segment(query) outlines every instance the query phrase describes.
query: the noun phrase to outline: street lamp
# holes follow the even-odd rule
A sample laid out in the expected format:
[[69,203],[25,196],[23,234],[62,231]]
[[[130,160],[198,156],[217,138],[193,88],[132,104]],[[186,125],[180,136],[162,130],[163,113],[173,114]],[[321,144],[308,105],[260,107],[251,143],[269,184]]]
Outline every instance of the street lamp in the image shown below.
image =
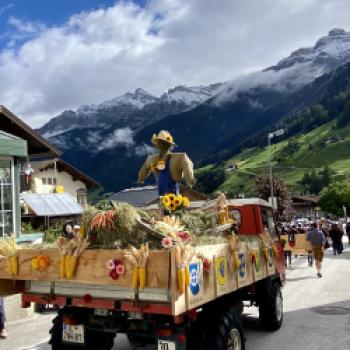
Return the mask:
[[282,135],[285,133],[284,129],[279,129],[279,130],[272,132],[268,133],[268,143],[269,161],[269,169],[270,187],[270,193],[271,203],[272,207],[274,207],[273,194],[273,185],[272,168],[272,164],[271,159],[272,161],[271,143],[271,139],[276,136],[278,136],[277,137]]

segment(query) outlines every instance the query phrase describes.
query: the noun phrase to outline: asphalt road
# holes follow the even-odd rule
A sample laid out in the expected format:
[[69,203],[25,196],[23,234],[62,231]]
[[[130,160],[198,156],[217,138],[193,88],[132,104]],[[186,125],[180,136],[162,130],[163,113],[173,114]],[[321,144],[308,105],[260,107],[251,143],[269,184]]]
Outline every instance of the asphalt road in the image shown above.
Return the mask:
[[[244,318],[247,342],[246,346],[247,350],[323,350],[338,349],[345,350],[350,349],[350,249],[346,242],[346,249],[342,255],[334,257],[331,250],[327,250],[324,265],[323,278],[317,278],[315,268],[308,268],[306,258],[300,257],[293,259],[293,269],[287,271],[287,283],[283,291],[284,299],[284,322],[282,328],[278,331],[271,333],[261,331],[257,321],[257,310],[253,308],[246,308]],[[52,313],[45,315],[36,315],[29,319],[8,324],[9,339],[0,341],[0,350],[50,350],[48,339],[48,331],[51,326]],[[114,350],[131,350],[125,337],[121,335],[116,338]]]

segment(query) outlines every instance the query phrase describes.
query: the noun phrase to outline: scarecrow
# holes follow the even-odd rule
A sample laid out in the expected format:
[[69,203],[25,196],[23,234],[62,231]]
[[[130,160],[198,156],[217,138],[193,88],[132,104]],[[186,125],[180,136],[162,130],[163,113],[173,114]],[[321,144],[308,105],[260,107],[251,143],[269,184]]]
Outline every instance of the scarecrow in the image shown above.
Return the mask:
[[183,178],[190,188],[194,185],[195,181],[193,173],[193,164],[186,153],[173,153],[172,150],[176,145],[172,136],[168,131],[162,130],[157,134],[159,135],[154,134],[151,140],[159,152],[148,157],[139,172],[138,183],[142,184],[148,176],[152,173],[154,174],[158,188],[158,195],[163,196],[167,194],[172,194],[179,195],[179,183]]

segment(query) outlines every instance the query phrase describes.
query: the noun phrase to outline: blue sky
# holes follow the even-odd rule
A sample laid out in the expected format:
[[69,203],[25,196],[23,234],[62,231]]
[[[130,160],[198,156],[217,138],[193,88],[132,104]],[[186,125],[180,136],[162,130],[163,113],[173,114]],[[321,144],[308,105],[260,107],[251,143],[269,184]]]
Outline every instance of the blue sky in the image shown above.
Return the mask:
[[336,26],[350,31],[350,0],[136,0],[0,0],[0,75],[2,86],[0,93],[0,102],[31,125],[37,127],[66,109],[73,109],[85,104],[97,104],[141,87],[157,96],[178,85],[195,86],[228,81],[244,74],[271,66],[298,48],[313,46],[317,40]]
[[[8,21],[12,17],[20,18],[21,20],[35,22],[40,22],[49,27],[52,26],[59,26],[66,22],[71,15],[85,11],[89,12],[90,11],[102,8],[106,8],[115,4],[118,0],[0,0],[0,49],[5,46],[8,38],[7,33],[12,31],[12,28]],[[146,4],[147,0],[135,0],[133,1],[143,7]]]

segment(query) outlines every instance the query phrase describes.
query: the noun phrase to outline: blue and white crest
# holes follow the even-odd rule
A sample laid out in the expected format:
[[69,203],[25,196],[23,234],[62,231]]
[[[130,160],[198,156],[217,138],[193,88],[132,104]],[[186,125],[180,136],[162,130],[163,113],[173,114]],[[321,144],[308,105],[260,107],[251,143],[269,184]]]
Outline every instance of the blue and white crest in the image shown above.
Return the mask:
[[199,293],[200,289],[200,264],[199,262],[197,263],[193,263],[189,264],[189,275],[190,277],[189,286],[192,294],[195,295]]
[[244,278],[246,273],[245,269],[246,267],[246,263],[245,254],[243,253],[239,253],[239,263],[240,261],[239,268],[239,276],[242,278]]

